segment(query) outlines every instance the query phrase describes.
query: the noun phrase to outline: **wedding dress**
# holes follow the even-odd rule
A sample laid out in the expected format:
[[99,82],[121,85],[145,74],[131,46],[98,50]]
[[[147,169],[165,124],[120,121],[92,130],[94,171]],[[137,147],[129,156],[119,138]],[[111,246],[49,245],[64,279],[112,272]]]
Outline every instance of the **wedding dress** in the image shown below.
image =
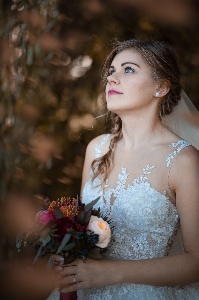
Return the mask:
[[[85,204],[100,196],[100,199],[95,206],[96,208],[100,207],[101,215],[106,216],[111,220],[111,225],[114,225],[112,242],[109,244],[107,258],[112,259],[137,260],[144,259],[151,259],[166,256],[172,251],[171,245],[175,243],[177,233],[180,227],[180,222],[176,206],[174,205],[175,197],[171,192],[168,184],[170,171],[175,160],[182,150],[190,145],[187,141],[180,139],[175,142],[150,152],[140,153],[132,153],[132,159],[133,163],[129,164],[129,157],[125,159],[125,153],[121,153],[123,159],[120,161],[126,165],[120,165],[120,162],[115,162],[112,177],[107,180],[102,189],[99,177],[94,180],[87,181],[83,189],[82,200]],[[183,286],[168,287],[164,286],[160,287],[147,285],[135,284],[118,284],[106,287],[89,289],[78,291],[78,300],[119,300],[123,299],[128,300],[199,300],[199,284],[194,284]],[[104,135],[100,143],[95,146],[95,157],[97,158],[101,156],[102,147],[110,140],[110,135]]]
[[[82,203],[88,203],[100,196],[100,199],[95,206],[96,210],[100,206],[101,216],[107,216],[111,221],[111,225],[114,226],[112,237],[112,241],[108,247],[108,254],[103,257],[106,259],[117,259],[128,260],[151,259],[184,252],[180,226],[180,222],[175,202],[175,197],[169,188],[169,179],[170,171],[175,160],[182,150],[188,146],[192,145],[199,150],[199,128],[196,122],[187,123],[183,116],[191,117],[194,116],[199,118],[199,113],[183,90],[178,105],[174,108],[172,113],[161,120],[163,124],[176,134],[182,138],[175,142],[150,152],[140,153],[133,153],[130,159],[124,152],[120,155],[122,163],[114,162],[114,171],[102,188],[99,176],[92,182],[91,177],[86,183],[83,189],[82,198]],[[165,286],[160,287],[147,285],[135,284],[120,284],[99,288],[89,289],[78,291],[78,300],[180,300],[199,300],[199,283],[184,286],[167,287]],[[110,135],[108,134],[103,136],[101,142],[95,146],[95,158],[102,156],[102,148],[107,144],[110,139]],[[59,290],[56,288],[46,300],[60,300]]]

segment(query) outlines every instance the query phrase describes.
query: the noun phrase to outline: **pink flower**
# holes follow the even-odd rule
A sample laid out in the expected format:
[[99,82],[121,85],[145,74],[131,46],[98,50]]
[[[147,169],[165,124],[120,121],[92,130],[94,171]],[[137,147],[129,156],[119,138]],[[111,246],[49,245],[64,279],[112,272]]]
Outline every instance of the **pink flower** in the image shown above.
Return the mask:
[[37,222],[43,225],[46,225],[49,221],[53,220],[51,221],[55,221],[56,218],[55,217],[53,213],[47,210],[43,211],[39,211],[37,214]]

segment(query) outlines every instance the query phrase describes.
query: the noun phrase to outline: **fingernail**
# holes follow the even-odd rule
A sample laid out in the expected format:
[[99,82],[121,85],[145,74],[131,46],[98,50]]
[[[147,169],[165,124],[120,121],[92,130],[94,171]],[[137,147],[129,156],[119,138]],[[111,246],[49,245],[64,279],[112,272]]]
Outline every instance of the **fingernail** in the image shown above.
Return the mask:
[[62,293],[66,293],[67,290],[66,289],[62,289],[61,291]]

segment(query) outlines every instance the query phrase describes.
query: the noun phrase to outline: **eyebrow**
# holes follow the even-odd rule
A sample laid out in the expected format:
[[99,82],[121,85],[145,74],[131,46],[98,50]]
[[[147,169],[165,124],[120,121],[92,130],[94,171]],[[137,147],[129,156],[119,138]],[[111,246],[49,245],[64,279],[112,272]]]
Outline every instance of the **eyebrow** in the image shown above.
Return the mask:
[[[141,67],[137,64],[132,62],[125,62],[121,64],[122,67],[127,64],[132,64],[140,68]],[[114,66],[110,66],[110,68],[114,68]]]

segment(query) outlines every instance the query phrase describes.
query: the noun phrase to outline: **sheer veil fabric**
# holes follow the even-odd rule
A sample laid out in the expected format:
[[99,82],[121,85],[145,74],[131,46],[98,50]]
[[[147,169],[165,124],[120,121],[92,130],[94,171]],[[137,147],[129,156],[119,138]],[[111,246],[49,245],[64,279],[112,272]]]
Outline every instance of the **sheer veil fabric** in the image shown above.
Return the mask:
[[[198,151],[199,149],[199,113],[189,98],[183,90],[181,94],[181,99],[178,104],[173,110],[171,114],[167,115],[162,118],[162,123],[167,127],[173,132],[183,139],[187,141],[193,145]],[[198,118],[198,122],[196,121]]]
[[[182,91],[180,100],[177,106],[173,110],[171,114],[167,115],[162,118],[162,123],[173,132],[183,139],[187,141],[191,144],[199,151],[199,113],[189,98],[184,91]],[[169,254],[171,255],[184,252],[182,240],[181,229],[179,229]]]

